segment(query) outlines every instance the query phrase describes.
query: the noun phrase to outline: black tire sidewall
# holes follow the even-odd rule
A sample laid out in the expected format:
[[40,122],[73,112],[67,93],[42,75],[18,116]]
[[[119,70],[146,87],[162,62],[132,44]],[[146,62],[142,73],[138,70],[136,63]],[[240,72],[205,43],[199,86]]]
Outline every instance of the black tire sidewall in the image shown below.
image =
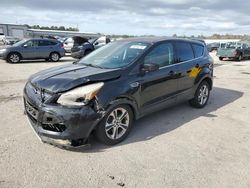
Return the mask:
[[[134,121],[134,115],[132,110],[129,105],[123,104],[119,104],[121,105],[116,105],[110,108],[104,117],[98,125],[96,131],[96,136],[98,140],[107,145],[114,145],[119,143],[125,139],[128,135],[132,127],[132,125]],[[129,115],[129,125],[126,132],[125,133],[121,138],[114,140],[109,138],[106,134],[105,129],[106,121],[111,112],[117,108],[122,108],[126,109]]]

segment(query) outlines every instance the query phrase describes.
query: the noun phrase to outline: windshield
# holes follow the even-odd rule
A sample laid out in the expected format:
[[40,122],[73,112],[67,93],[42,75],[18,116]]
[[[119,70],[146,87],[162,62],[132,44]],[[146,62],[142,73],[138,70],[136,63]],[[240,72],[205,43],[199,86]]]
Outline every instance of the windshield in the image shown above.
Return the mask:
[[21,45],[25,43],[27,40],[23,39],[25,40],[22,40],[12,45],[16,47]]
[[90,66],[94,66],[104,68],[120,68],[128,65],[129,64],[143,53],[149,45],[149,43],[133,42],[114,42],[106,45],[96,50],[79,61],[80,64],[85,64]]
[[88,42],[92,44],[99,38],[92,38],[94,39],[89,39]]

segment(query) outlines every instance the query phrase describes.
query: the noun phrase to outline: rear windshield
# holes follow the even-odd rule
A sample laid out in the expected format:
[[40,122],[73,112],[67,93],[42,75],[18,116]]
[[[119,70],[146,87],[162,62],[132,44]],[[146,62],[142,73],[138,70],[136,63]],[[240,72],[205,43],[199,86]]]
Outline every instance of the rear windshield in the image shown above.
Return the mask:
[[225,47],[231,49],[240,48],[241,47],[241,43],[234,42],[231,42],[227,43]]

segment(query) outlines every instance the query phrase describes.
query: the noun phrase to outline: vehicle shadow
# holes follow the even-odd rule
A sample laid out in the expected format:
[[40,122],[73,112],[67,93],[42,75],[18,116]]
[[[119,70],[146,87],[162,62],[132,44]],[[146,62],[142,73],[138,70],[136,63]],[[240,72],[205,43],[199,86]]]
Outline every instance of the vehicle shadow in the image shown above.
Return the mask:
[[86,150],[82,149],[77,150],[74,152],[83,152],[87,153],[98,152],[103,152],[107,148],[120,146],[133,143],[152,139],[160,135],[165,134],[176,129],[181,126],[201,116],[204,116],[210,118],[218,117],[213,114],[214,111],[232,103],[243,96],[243,92],[239,92],[239,91],[222,88],[214,87],[211,93],[210,98],[206,107],[201,109],[191,108],[187,103],[183,103],[173,107],[156,112],[141,119],[135,122],[134,126],[129,135],[123,142],[115,146],[107,146],[102,144],[98,142],[92,137],[90,143],[91,144],[90,148]]

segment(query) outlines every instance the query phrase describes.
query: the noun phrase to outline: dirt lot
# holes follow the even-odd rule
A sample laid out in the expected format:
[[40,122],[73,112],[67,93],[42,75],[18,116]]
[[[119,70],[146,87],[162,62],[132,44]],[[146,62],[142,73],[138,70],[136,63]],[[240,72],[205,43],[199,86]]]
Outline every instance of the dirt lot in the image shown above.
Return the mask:
[[0,61],[0,139],[0,187],[123,187],[235,187],[250,187],[250,82],[250,61],[237,62],[233,61],[218,62],[216,57],[214,86],[209,103],[206,108],[200,110],[191,108],[188,104],[182,104],[170,109],[164,110],[146,117],[136,122],[131,134],[123,143],[113,147],[107,147],[93,140],[92,145],[88,150],[72,151],[67,151],[48,145],[40,143],[30,127],[23,112],[22,97],[22,90],[27,79],[30,75],[40,70],[73,61],[68,56],[59,63],[35,62],[26,62],[18,64],[10,64]]

